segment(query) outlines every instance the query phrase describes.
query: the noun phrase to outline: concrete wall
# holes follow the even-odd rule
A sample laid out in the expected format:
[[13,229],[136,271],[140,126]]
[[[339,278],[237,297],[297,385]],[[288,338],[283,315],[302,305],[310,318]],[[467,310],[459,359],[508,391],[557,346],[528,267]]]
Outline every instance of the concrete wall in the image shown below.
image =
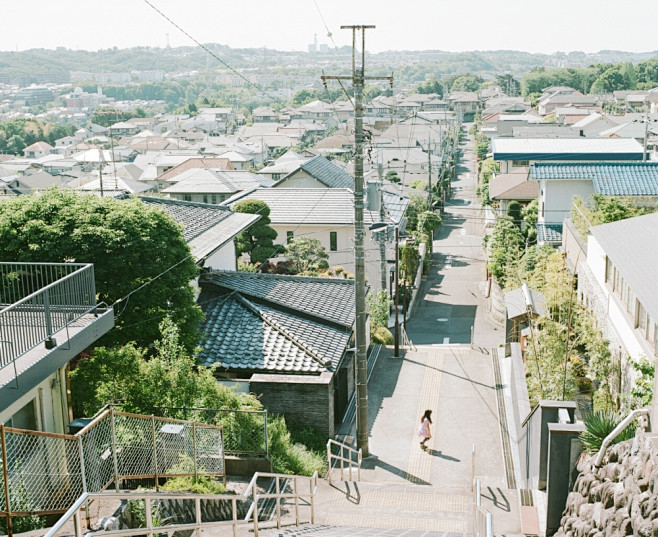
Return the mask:
[[547,479],[546,531],[547,535],[552,535],[558,530],[569,493],[572,489],[577,476],[577,462],[582,452],[582,445],[579,439],[579,434],[585,430],[585,425],[580,424],[549,424],[549,445]]
[[299,169],[294,175],[276,185],[276,188],[328,188],[328,187],[304,171]]
[[520,437],[525,439],[525,443],[520,448],[525,464],[521,469],[521,477],[525,484],[525,488],[545,490],[547,483],[549,452],[549,424],[559,423],[559,409],[565,409],[568,413],[570,423],[574,421],[576,403],[569,401],[557,401],[541,400],[522,425],[523,429],[521,432]]
[[[538,200],[539,204],[539,208],[538,223],[562,223],[563,219],[569,214],[572,203],[572,199],[576,194],[584,199],[589,199],[594,192],[592,180],[576,181],[578,180],[541,180],[539,185],[540,191]],[[544,212],[542,215],[542,202],[544,205]]]
[[215,252],[213,253],[205,260],[204,267],[214,270],[228,270],[233,271],[237,270],[237,260],[236,256],[235,245],[233,241],[230,241]]
[[293,422],[310,426],[332,437],[335,433],[334,418],[334,395],[332,373],[324,373],[319,376],[301,375],[276,375],[256,374],[250,380],[250,388],[252,393],[260,396],[260,400],[271,414],[283,414],[288,422]]
[[520,466],[522,475],[526,473],[527,459],[525,447],[527,440],[527,429],[521,426],[529,415],[531,410],[530,406],[525,375],[525,370],[520,343],[510,343],[511,357],[510,387],[512,398],[512,404],[515,429],[518,435],[517,442],[517,448],[519,455]]

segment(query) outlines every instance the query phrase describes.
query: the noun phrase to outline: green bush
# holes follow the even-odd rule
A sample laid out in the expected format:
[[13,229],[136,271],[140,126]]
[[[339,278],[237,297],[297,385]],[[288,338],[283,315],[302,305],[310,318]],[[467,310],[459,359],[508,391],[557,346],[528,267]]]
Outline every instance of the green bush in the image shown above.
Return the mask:
[[386,327],[380,326],[371,331],[370,339],[372,344],[390,345],[394,343],[394,338],[390,331]]
[[323,452],[316,452],[308,449],[302,444],[294,442],[283,417],[276,417],[268,421],[268,439],[269,451],[274,473],[282,473],[311,476],[316,471],[323,473],[326,468],[326,461]]
[[184,477],[179,477],[170,479],[159,488],[163,491],[176,492],[186,492],[198,494],[224,494],[227,489],[223,484],[206,475],[199,475],[196,479],[192,476]]
[[[586,430],[581,433],[580,437],[584,450],[588,453],[594,453],[600,450],[603,441],[614,429],[620,423],[621,419],[616,413],[608,411],[597,411],[584,416],[584,422]],[[634,437],[635,429],[634,423],[627,427],[613,440],[612,444],[631,439]]]

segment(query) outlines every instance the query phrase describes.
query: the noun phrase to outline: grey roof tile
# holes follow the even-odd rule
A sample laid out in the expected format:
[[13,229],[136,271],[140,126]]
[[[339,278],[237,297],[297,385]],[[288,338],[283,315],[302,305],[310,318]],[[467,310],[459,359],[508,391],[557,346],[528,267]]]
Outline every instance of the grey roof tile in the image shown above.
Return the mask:
[[537,238],[539,242],[561,243],[562,241],[563,224],[559,223],[548,223],[544,224],[538,223],[537,226],[537,230],[538,234]]
[[354,180],[349,174],[322,156],[319,155],[301,164],[300,168],[330,188],[354,188]]

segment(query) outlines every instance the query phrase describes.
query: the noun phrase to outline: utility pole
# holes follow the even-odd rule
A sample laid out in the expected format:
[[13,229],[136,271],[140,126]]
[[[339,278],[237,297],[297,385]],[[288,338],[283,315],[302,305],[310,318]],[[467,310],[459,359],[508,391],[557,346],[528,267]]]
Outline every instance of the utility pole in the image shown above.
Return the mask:
[[[364,219],[363,215],[364,205],[363,156],[364,151],[363,136],[363,92],[365,80],[365,30],[376,28],[372,25],[352,25],[340,27],[341,29],[352,29],[352,76],[322,76],[322,81],[326,85],[327,80],[351,80],[354,88],[355,118],[354,216],[355,283],[356,329],[356,392],[357,448],[361,449],[363,457],[369,457],[368,436],[367,361],[365,278]],[[358,69],[356,63],[356,38],[359,31],[361,32],[361,63]],[[392,83],[392,77],[367,77],[367,79],[388,80]]]
[[428,210],[432,212],[432,161],[431,156],[432,158],[431,143],[431,130],[428,134],[428,149],[427,147],[428,158]]
[[[382,290],[386,292],[388,288],[388,279],[386,255],[386,238],[385,233],[387,232],[382,231],[379,238],[380,260],[380,269],[381,273],[380,277]],[[383,164],[378,162],[378,173],[380,184],[379,190],[380,202],[380,221],[383,222],[386,220],[386,213],[384,204],[383,185]]]

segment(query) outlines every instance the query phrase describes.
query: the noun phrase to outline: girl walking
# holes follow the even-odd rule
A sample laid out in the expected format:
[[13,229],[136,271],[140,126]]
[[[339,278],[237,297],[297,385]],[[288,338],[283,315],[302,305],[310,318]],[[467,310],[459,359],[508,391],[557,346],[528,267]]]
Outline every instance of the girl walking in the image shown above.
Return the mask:
[[421,418],[417,433],[419,437],[421,437],[420,445],[422,449],[426,449],[426,442],[432,437],[431,434],[430,424],[432,423],[431,416],[432,410],[426,410]]

